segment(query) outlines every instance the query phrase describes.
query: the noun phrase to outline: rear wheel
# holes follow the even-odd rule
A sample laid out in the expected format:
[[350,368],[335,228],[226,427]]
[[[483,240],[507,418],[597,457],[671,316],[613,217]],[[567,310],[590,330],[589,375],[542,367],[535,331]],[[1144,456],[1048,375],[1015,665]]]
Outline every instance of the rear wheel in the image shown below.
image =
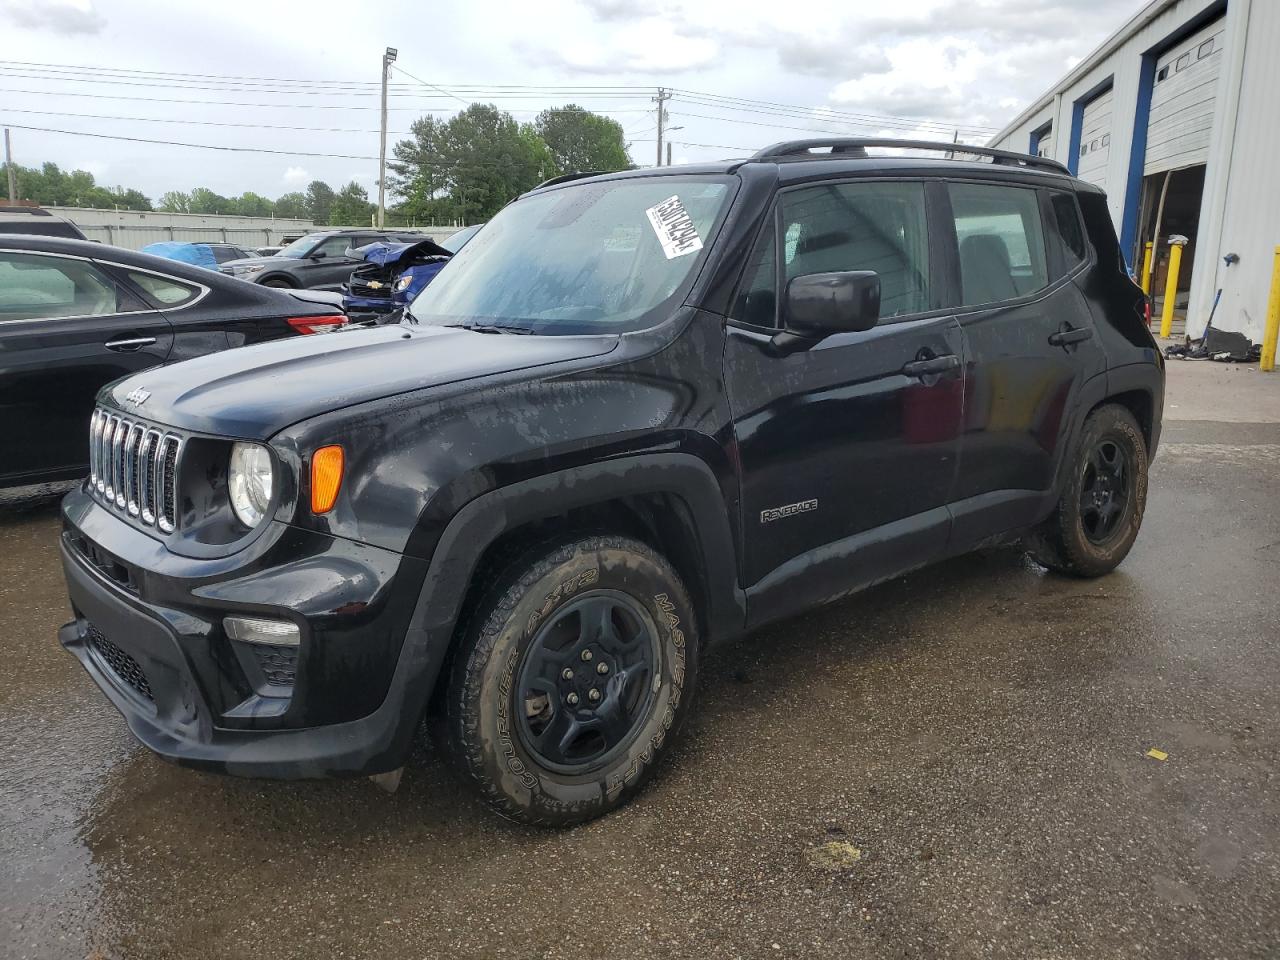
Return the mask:
[[1138,535],[1146,505],[1148,464],[1145,440],[1135,419],[1128,409],[1111,403],[1094,411],[1085,422],[1076,459],[1055,511],[1029,539],[1028,546],[1034,559],[1055,571],[1082,577],[1097,577],[1112,571],[1127,555]]
[[594,536],[528,552],[509,563],[480,603],[460,641],[449,680],[444,724],[436,729],[438,739],[464,777],[476,785],[489,804],[509,819],[536,825],[567,825],[595,818],[624,803],[641,788],[669,748],[691,706],[699,644],[690,599],[676,572],[665,559],[641,542],[618,536]]

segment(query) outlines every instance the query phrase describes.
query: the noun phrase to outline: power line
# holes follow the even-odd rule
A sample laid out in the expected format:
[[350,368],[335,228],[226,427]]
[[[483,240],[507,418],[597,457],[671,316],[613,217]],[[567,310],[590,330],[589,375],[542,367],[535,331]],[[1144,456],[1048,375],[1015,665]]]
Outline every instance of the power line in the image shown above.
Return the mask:
[[472,102],[465,99],[439,87],[422,80],[402,68],[392,65],[392,69],[401,74],[410,78],[423,86],[435,90],[460,102],[469,107],[472,105]]
[[206,149],[230,152],[255,153],[340,159],[373,160],[378,158],[369,156],[300,151],[204,144],[96,133],[84,131],[76,131],[11,123],[4,121],[5,125],[13,128],[40,132],[160,145],[178,146],[199,149]]
[[[376,129],[333,128],[248,123],[226,122],[94,114],[57,111],[48,111],[3,107],[6,113],[31,114],[104,120],[156,123],[164,123],[224,127],[266,129],[309,132],[374,134],[380,132]],[[387,131],[398,136],[412,136],[412,131]]]

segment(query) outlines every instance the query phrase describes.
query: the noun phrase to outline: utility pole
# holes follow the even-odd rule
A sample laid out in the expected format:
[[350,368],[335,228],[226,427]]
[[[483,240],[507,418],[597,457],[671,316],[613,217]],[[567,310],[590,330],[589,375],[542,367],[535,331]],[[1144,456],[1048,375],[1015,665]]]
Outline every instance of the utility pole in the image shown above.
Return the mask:
[[16,177],[12,159],[10,135],[10,130],[6,127],[4,131],[5,151],[5,158],[7,174],[8,188],[8,195],[10,203],[16,203],[17,198]]
[[385,51],[382,61],[381,90],[381,113],[377,222],[377,229],[383,229],[385,225],[385,194],[386,148],[388,116],[388,82],[391,65],[397,58],[397,49],[388,47]]
[[658,87],[657,97],[651,99],[657,104],[657,145],[656,166],[663,166],[664,127],[666,118],[665,102],[671,98],[671,94],[664,88]]
[[672,144],[669,140],[666,144],[666,164],[668,167],[672,165]]

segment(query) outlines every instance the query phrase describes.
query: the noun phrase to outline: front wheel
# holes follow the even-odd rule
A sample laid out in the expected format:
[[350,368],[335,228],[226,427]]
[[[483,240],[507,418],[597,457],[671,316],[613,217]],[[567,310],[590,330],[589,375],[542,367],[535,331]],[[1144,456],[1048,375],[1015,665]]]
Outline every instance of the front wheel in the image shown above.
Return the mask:
[[1084,424],[1075,463],[1053,514],[1032,534],[1027,544],[1034,559],[1057,572],[1083,577],[1097,577],[1110,572],[1126,557],[1139,532],[1146,505],[1148,474],[1148,453],[1142,433],[1130,410],[1112,403],[1093,411]]
[[297,285],[285,279],[275,278],[262,281],[262,285],[266,287],[281,289],[296,289]]
[[677,573],[663,557],[639,541],[617,536],[593,536],[531,551],[511,562],[484,596],[460,640],[448,685],[444,726],[437,731],[441,746],[497,813],[533,825],[562,826],[590,820],[623,804],[643,786],[673,741],[690,708],[695,681],[699,639],[690,599]]

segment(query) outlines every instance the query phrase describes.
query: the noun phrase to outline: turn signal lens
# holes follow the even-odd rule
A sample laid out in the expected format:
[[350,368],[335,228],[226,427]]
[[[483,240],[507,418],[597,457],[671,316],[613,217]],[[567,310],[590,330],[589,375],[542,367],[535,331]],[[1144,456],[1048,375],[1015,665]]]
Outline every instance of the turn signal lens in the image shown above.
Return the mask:
[[344,462],[344,451],[340,445],[331,445],[317,449],[312,457],[311,476],[311,506],[314,514],[323,514],[332,509],[336,501],[341,485]]
[[309,316],[288,318],[286,322],[298,333],[305,335],[337,331],[349,321],[345,315],[324,315],[322,316]]

